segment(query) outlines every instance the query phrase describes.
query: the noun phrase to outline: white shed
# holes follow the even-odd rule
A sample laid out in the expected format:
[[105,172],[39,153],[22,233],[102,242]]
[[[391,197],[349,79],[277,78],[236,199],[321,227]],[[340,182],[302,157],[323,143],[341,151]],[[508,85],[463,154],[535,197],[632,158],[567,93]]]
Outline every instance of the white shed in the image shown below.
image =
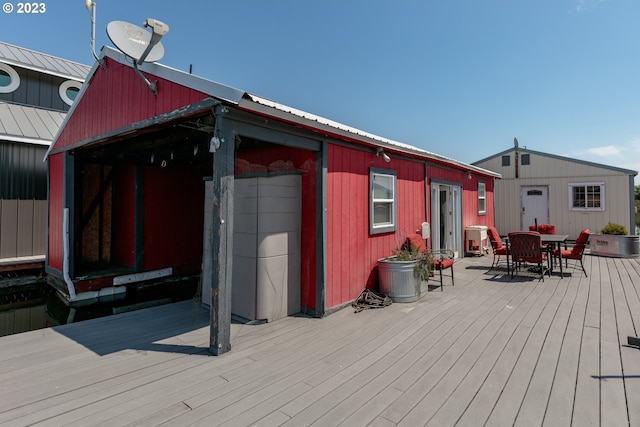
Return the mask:
[[638,172],[631,170],[539,152],[524,148],[520,148],[516,145],[510,149],[471,164],[502,174],[502,179],[496,181],[494,189],[495,217],[495,226],[502,235],[514,230],[528,229],[533,223],[555,225],[557,234],[569,234],[571,239],[575,239],[583,228],[589,228],[595,233],[609,222],[623,225],[633,234],[635,230],[634,201],[634,178]]

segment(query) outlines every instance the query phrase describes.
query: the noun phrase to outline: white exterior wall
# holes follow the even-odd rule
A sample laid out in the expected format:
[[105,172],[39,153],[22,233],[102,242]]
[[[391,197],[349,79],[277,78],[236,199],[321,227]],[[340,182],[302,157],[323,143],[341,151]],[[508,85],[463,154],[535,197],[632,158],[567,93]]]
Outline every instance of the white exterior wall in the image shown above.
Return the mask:
[[[513,230],[528,229],[529,224],[522,224],[521,217],[522,206],[521,201],[522,188],[528,186],[544,186],[548,187],[549,223],[554,224],[558,234],[569,234],[571,239],[575,239],[583,228],[589,228],[595,233],[609,222],[624,225],[630,233],[634,234],[632,209],[633,203],[632,178],[627,173],[592,164],[576,162],[566,159],[541,155],[521,149],[520,154],[525,153],[530,155],[530,165],[518,165],[518,179],[515,178],[515,169],[514,152],[502,153],[511,155],[510,166],[502,167],[502,154],[477,164],[476,165],[502,174],[503,178],[496,181],[494,186],[495,210],[495,225],[501,235]],[[604,211],[570,211],[569,183],[604,183]]]

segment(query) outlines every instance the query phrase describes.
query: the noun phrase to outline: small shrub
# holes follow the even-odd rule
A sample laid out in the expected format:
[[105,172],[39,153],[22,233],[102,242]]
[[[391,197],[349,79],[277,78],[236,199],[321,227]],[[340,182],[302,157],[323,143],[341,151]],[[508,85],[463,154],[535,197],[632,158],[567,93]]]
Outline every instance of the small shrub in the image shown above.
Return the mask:
[[601,234],[618,235],[627,235],[629,234],[626,228],[622,225],[609,222],[602,228],[600,232]]
[[414,268],[414,272],[419,279],[425,281],[429,279],[430,273],[434,267],[433,265],[434,259],[433,255],[429,249],[421,252],[414,247],[407,248],[406,243],[402,248],[392,250],[393,257],[388,260],[403,261],[416,261],[416,264]]

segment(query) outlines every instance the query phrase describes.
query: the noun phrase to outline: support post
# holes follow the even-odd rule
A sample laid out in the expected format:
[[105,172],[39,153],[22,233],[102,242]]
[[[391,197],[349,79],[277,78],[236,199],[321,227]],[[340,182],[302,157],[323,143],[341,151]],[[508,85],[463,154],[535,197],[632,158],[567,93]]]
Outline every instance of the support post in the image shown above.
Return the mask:
[[233,229],[234,157],[235,133],[230,129],[226,129],[224,125],[224,117],[229,111],[227,106],[219,105],[214,108],[215,118],[215,128],[214,135],[217,139],[210,149],[213,154],[213,211],[212,240],[211,244],[212,252],[212,271],[203,273],[212,275],[211,286],[210,317],[210,353],[217,356],[230,351],[231,317]]

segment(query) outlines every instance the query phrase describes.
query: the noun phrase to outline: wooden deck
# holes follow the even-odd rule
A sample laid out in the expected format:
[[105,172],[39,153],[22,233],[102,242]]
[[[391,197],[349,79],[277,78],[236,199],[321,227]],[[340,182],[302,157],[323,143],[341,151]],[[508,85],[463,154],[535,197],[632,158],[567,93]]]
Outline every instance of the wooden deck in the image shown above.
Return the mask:
[[540,280],[486,273],[490,257],[465,258],[455,265],[456,286],[446,282],[444,292],[433,291],[419,301],[356,313],[349,307],[321,319],[291,317],[264,325],[232,325],[232,351],[219,357],[208,356],[208,313],[190,301],[0,338],[0,425],[20,426],[25,425],[166,425],[353,426],[431,425],[436,426],[640,426],[640,349],[627,345],[627,337],[640,334],[640,260],[586,257],[588,279],[578,270]]

